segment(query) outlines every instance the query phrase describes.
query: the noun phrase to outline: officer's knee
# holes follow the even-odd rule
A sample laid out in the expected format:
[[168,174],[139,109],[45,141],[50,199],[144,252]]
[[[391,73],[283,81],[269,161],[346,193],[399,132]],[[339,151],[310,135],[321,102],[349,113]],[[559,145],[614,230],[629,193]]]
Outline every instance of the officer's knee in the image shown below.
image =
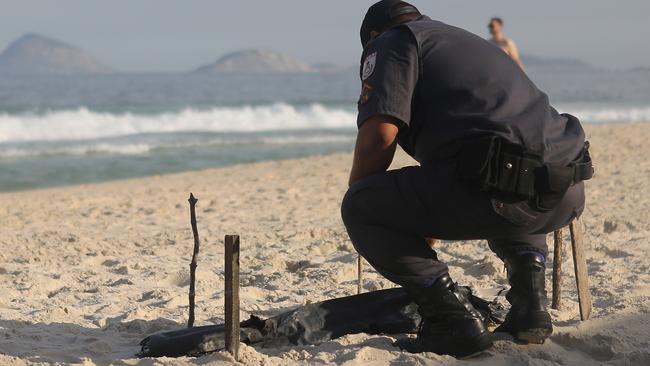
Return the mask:
[[359,202],[359,198],[355,191],[350,188],[346,193],[342,201],[341,206],[341,216],[345,226],[349,228],[352,225],[359,220],[362,215]]

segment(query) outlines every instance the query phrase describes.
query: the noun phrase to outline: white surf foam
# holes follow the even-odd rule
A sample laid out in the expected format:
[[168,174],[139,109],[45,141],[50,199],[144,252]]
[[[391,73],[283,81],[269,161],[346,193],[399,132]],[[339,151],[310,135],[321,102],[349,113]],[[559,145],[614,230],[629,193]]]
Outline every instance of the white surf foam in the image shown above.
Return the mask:
[[356,115],[351,111],[326,107],[317,104],[302,108],[284,104],[276,104],[267,106],[245,107],[215,108],[207,110],[186,109],[179,112],[154,115],[99,113],[82,108],[75,110],[50,112],[42,115],[28,114],[18,115],[0,114],[0,143],[38,141],[56,141],[65,140],[76,141],[151,133],[195,132],[246,132],[280,130],[344,128],[354,128]]
[[[35,141],[77,141],[92,140],[149,133],[204,132],[250,132],[280,130],[302,130],[309,129],[354,128],[356,116],[353,110],[328,107],[317,104],[305,107],[296,107],[285,103],[264,106],[222,107],[205,110],[187,109],[178,112],[149,115],[128,113],[118,114],[95,112],[84,108],[64,111],[55,111],[43,114],[0,114],[0,143],[21,143]],[[559,109],[578,116],[585,123],[650,122],[650,107],[601,107],[568,106]],[[142,146],[135,148],[143,150]]]
[[0,159],[30,157],[68,156],[85,155],[94,155],[98,154],[107,155],[141,155],[149,152],[155,147],[148,144],[122,144],[98,143],[97,144],[79,145],[67,145],[39,147],[20,147],[0,148]]
[[634,107],[612,108],[590,108],[580,107],[572,108],[570,107],[560,108],[560,109],[578,117],[582,122],[589,123],[603,123],[642,122],[650,122],[650,107]]
[[260,135],[214,138],[196,140],[172,142],[165,140],[156,141],[151,139],[145,142],[129,143],[118,141],[108,142],[102,141],[27,143],[19,143],[4,147],[0,145],[0,159],[6,159],[30,157],[69,156],[94,155],[144,155],[160,149],[178,149],[202,147],[206,148],[233,145],[312,145],[342,143],[352,144],[354,140],[354,135],[327,134],[325,131],[313,134],[305,135],[269,136],[258,136]]

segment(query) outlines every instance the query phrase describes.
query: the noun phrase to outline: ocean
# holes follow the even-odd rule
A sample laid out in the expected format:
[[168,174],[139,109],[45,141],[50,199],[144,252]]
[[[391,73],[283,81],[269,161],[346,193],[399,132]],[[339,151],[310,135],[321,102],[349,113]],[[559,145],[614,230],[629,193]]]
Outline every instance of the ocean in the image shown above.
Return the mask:
[[[248,162],[299,157],[352,150],[356,131],[356,103],[360,87],[356,72],[353,68],[341,72],[297,74],[235,74],[207,75],[185,74],[137,74],[90,76],[66,76],[0,77],[0,191],[11,191],[130,178],[208,168]],[[558,110],[577,115],[586,123],[650,122],[650,70],[600,70],[582,67],[541,65],[527,70],[530,76],[549,96]]]

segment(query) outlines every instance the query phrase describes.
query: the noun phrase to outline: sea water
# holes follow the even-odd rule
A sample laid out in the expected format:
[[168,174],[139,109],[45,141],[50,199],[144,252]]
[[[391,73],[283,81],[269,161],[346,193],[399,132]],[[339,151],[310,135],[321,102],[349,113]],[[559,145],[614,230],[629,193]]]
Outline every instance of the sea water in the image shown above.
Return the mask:
[[[206,76],[193,74],[161,75],[154,74],[134,75],[0,77],[0,192],[138,177],[267,160],[299,157],[353,150],[356,126],[356,101],[361,87],[355,69],[340,72],[297,74],[227,74]],[[650,122],[650,71],[641,69],[620,71],[551,69],[542,67],[528,70],[529,75],[546,92],[559,110],[577,115],[586,123]]]

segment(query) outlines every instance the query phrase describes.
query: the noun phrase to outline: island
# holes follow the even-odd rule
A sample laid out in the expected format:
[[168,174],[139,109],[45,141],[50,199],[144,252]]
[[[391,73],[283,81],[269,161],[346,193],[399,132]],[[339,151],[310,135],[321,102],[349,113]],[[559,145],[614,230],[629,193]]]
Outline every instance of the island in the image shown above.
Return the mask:
[[29,33],[24,35],[12,43],[0,54],[0,74],[21,75],[48,75],[101,74],[110,73],[111,69],[100,62],[86,51],[51,38],[36,34]]

